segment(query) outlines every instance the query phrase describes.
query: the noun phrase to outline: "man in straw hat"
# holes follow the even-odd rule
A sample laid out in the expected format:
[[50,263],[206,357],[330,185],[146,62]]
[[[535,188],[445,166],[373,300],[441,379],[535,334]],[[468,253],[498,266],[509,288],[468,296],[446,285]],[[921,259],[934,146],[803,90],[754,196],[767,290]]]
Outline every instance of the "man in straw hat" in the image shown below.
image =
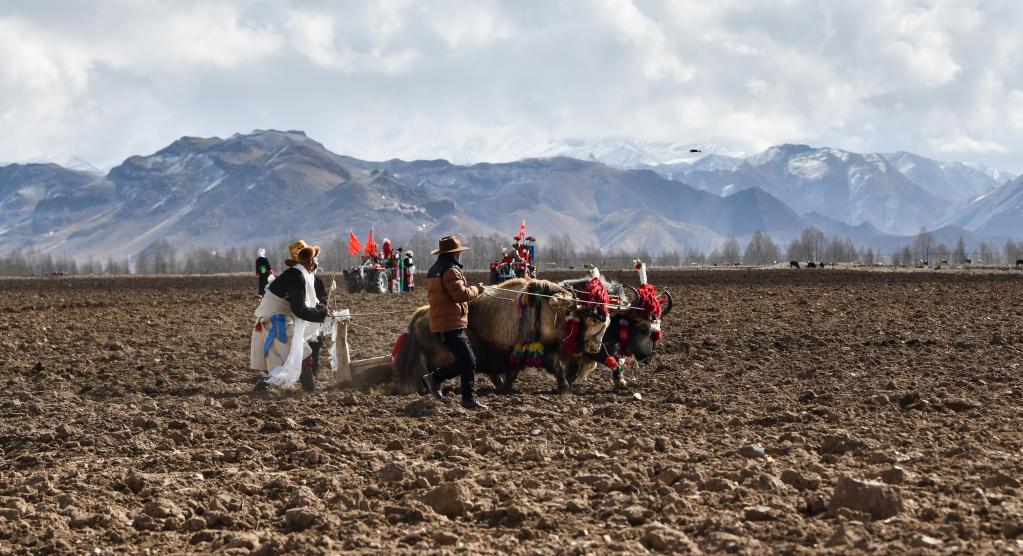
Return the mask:
[[488,409],[477,401],[474,386],[476,367],[476,358],[465,331],[468,325],[468,304],[482,295],[484,288],[482,283],[467,287],[459,260],[461,253],[470,248],[461,245],[459,236],[447,236],[439,239],[439,248],[430,252],[439,257],[427,273],[427,286],[430,311],[429,318],[431,332],[435,333],[456,358],[452,363],[423,376],[421,381],[428,391],[438,398],[442,397],[440,386],[442,382],[457,376],[461,376],[461,405],[468,409]]
[[[290,258],[284,262],[288,268],[269,284],[260,304],[255,313],[256,319],[251,338],[250,351],[250,368],[266,373],[254,387],[254,393],[264,391],[269,384],[271,370],[284,366],[294,341],[295,318],[314,323],[322,323],[327,316],[326,291],[321,281],[313,275],[318,265],[319,246],[306,244],[302,239],[289,245]],[[303,337],[296,339],[302,343],[302,357],[300,381],[304,390],[311,391],[315,388],[314,375],[317,367],[320,343],[316,335],[318,327],[304,326]]]

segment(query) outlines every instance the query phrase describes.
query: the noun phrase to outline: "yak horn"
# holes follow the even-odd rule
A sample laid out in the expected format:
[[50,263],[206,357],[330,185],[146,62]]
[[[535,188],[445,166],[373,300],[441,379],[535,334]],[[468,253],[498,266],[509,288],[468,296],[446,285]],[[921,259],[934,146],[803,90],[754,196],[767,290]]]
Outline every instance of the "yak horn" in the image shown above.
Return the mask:
[[631,286],[625,285],[624,287],[628,290],[632,292],[632,297],[628,299],[629,305],[634,305],[640,296],[637,289]]
[[665,318],[671,311],[673,305],[673,301],[671,296],[667,289],[662,290],[662,296],[667,296],[667,303],[666,307],[662,309],[661,318]]

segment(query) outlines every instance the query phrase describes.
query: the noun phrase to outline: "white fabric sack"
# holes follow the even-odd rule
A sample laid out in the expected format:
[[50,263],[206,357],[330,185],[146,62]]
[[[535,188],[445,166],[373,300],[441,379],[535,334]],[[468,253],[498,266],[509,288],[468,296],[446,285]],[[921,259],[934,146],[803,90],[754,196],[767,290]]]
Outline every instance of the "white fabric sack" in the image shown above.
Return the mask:
[[337,322],[350,320],[350,309],[342,309],[333,312],[327,317],[321,330],[327,333],[331,340],[330,345],[330,365],[332,376],[336,376],[339,368],[339,364],[336,347],[337,337]]

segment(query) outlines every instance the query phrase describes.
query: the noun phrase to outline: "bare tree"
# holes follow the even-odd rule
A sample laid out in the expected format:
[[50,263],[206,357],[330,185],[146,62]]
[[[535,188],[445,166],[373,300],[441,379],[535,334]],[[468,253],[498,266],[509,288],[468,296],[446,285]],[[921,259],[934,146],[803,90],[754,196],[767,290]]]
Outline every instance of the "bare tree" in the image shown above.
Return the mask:
[[861,255],[860,260],[863,264],[868,265],[874,265],[876,262],[875,254],[872,247],[868,247]]
[[744,263],[748,264],[759,265],[770,264],[776,262],[779,256],[779,251],[777,246],[769,236],[758,231],[755,231],[746,248],[743,258]]
[[1020,244],[1016,243],[1012,238],[1008,238],[1003,248],[1005,262],[1010,265],[1013,265],[1016,261],[1021,259],[1021,253],[1023,253],[1023,249]]
[[729,264],[733,264],[741,261],[741,257],[739,244],[735,238],[728,238],[725,242],[722,248],[722,262]]
[[932,248],[932,236],[926,227],[921,227],[914,241],[914,255],[918,261],[929,262]]
[[964,237],[960,236],[952,253],[953,262],[957,264],[963,264],[967,258],[966,253],[965,243],[963,238]]
[[997,260],[997,253],[989,241],[982,241],[978,251],[979,259],[985,264],[996,264],[1000,261]]
[[823,232],[816,228],[811,226],[803,231],[800,238],[804,255],[807,260],[813,261],[817,261],[821,260],[825,239]]

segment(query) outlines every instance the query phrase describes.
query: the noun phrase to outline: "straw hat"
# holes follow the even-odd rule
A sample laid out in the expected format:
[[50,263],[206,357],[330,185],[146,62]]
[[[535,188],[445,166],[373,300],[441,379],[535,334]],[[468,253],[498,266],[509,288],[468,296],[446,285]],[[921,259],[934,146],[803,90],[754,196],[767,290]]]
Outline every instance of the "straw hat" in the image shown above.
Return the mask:
[[288,246],[290,258],[285,260],[285,265],[292,266],[300,262],[305,262],[319,255],[321,248],[317,245],[309,245],[303,240],[297,240]]
[[470,247],[461,245],[459,236],[456,235],[452,236],[448,236],[442,237],[439,241],[437,249],[431,251],[432,255],[461,252],[470,249]]

